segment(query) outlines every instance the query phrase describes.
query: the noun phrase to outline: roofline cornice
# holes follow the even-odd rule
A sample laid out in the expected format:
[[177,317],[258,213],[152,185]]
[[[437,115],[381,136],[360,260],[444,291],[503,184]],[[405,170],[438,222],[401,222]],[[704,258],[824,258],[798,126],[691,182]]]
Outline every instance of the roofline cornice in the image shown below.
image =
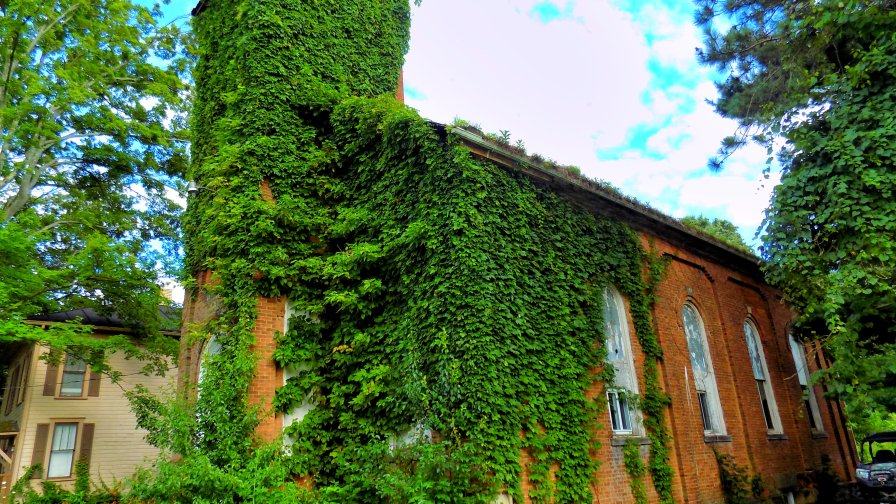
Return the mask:
[[455,136],[474,156],[494,163],[508,170],[523,174],[538,184],[545,186],[588,211],[625,222],[633,228],[687,249],[706,258],[726,265],[738,271],[762,279],[761,267],[762,262],[759,258],[724,243],[708,234],[700,232],[685,225],[673,218],[643,204],[626,197],[596,182],[580,177],[571,175],[531,160],[494,143],[471,131],[438,123],[432,123],[437,128]]

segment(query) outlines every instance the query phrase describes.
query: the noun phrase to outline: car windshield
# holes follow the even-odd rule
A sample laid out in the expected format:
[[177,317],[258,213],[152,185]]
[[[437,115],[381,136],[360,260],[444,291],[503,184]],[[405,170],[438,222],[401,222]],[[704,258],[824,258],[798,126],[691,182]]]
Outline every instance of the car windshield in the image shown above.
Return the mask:
[[886,466],[896,465],[896,443],[892,442],[883,442],[881,443],[873,443],[873,445],[869,447],[869,452],[873,453],[873,458],[869,462],[878,465],[888,465]]

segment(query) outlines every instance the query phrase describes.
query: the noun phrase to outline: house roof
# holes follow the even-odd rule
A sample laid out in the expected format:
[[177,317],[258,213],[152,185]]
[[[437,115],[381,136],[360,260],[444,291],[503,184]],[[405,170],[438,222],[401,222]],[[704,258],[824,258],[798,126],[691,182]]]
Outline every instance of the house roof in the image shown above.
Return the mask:
[[199,0],[199,1],[196,5],[191,11],[191,16],[195,16],[201,13],[207,6],[208,0]]
[[[28,318],[30,322],[48,322],[53,323],[66,322],[80,319],[83,323],[101,328],[114,329],[128,331],[132,330],[133,325],[127,323],[114,313],[107,315],[101,315],[91,308],[84,308],[46,314],[40,314]],[[159,308],[163,334],[178,335],[180,327],[180,314],[178,309],[161,305]]]
[[458,127],[454,127],[432,122],[433,126],[442,133],[456,136],[475,156],[492,162],[506,169],[518,172],[567,199],[582,208],[594,213],[625,222],[637,230],[656,236],[745,274],[761,278],[761,261],[758,257],[729,245],[710,235],[685,225],[679,221],[598,182],[540,163],[493,142],[474,132]]
[[[25,323],[41,326],[48,324],[62,323],[80,319],[82,323],[92,326],[95,334],[126,334],[134,331],[134,326],[125,322],[117,314],[101,315],[91,308],[83,308],[45,314],[40,314],[29,317]],[[161,322],[161,333],[166,336],[179,337],[180,333],[180,310],[166,306],[159,306]],[[33,342],[21,342],[4,343],[4,351],[0,356],[0,365],[7,364],[21,351],[29,347]]]

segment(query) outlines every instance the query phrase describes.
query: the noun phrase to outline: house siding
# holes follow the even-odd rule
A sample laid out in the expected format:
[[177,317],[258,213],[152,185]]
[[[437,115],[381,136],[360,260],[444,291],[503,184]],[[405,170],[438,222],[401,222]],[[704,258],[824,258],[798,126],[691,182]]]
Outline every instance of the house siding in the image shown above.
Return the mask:
[[[102,376],[98,396],[74,399],[62,399],[43,395],[44,382],[47,372],[47,363],[39,358],[47,350],[37,350],[32,353],[31,367],[25,401],[16,413],[19,424],[19,433],[13,465],[12,482],[20,477],[31,464],[35,446],[35,434],[39,424],[51,424],[56,420],[71,420],[80,422],[76,454],[79,453],[84,424],[95,424],[90,463],[90,473],[92,480],[110,484],[132,475],[136,467],[142,466],[158,456],[158,450],[144,442],[145,431],[137,428],[136,420],[123,393],[139,383],[157,392],[170,387],[173,373],[166,377],[140,375],[143,364],[139,361],[126,359],[120,354],[113,354],[108,361],[111,367],[121,372],[122,378],[116,385],[106,376]],[[64,484],[71,484],[74,478],[73,474],[71,479],[59,480]],[[0,417],[4,420],[13,419],[12,415],[8,417]],[[52,424],[48,435],[52,438]]]

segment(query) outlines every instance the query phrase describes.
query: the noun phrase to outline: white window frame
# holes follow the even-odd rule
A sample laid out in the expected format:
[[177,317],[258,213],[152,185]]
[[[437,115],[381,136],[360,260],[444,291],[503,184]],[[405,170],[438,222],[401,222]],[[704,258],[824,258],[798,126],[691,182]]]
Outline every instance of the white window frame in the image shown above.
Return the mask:
[[[301,422],[304,418],[314,407],[310,397],[305,397],[300,405],[294,407],[292,411],[282,413],[282,425],[281,430],[284,431],[295,422]],[[301,315],[309,319],[308,311],[301,310],[295,310],[292,302],[288,301],[285,303],[284,322],[284,335],[289,331],[289,324],[292,317],[296,315]],[[304,365],[288,366],[283,368],[283,385],[286,385],[290,379],[296,376],[302,371],[308,368]],[[284,445],[288,446],[293,444],[295,440],[289,436],[285,435],[283,437]]]
[[[65,354],[62,365],[61,374],[57,395],[58,398],[82,398],[86,397],[87,390],[88,374],[89,370],[85,360],[70,354]],[[66,392],[66,386],[77,382],[71,376],[80,376],[80,390],[76,393]]]
[[[638,396],[638,381],[633,359],[628,317],[625,302],[618,290],[610,285],[603,290],[604,300],[603,306],[604,324],[604,344],[608,351],[607,362],[614,367],[614,380],[612,385],[607,388],[608,413],[610,418],[610,427],[613,435],[637,435],[641,433],[641,418],[631,399]],[[612,313],[615,304],[615,320],[619,326],[614,328]],[[617,344],[611,344],[612,339],[616,340]]]
[[214,333],[204,345],[200,354],[199,363],[197,371],[197,379],[196,383],[199,388],[201,394],[201,387],[205,372],[206,361],[209,357],[220,354],[222,347],[216,336]]
[[[699,311],[693,303],[688,300],[682,308],[682,323],[688,348],[694,387],[696,394],[701,424],[705,435],[723,435],[727,432],[711,355],[704,323]],[[705,362],[706,371],[699,371],[696,365],[696,349],[692,348],[692,344],[700,344]],[[689,325],[684,313],[688,310],[692,311],[696,324],[695,328],[699,334],[690,334]],[[709,422],[709,429],[705,428]]]
[[[46,464],[46,479],[51,480],[64,480],[73,478],[74,467],[80,443],[81,427],[81,422],[74,420],[59,420],[52,423],[52,432],[50,436],[48,447],[48,452]],[[71,438],[71,448],[66,443],[65,450],[57,449],[57,434],[61,435],[60,426],[69,427],[74,427],[74,434]],[[64,464],[64,459],[56,458],[57,462],[54,465],[54,453],[58,455],[70,452],[70,457],[68,461],[67,472],[64,465],[60,467],[58,464]],[[64,440],[59,439],[60,443]]]
[[[752,319],[746,318],[743,325],[744,334],[751,365],[756,383],[760,401],[760,406],[769,434],[779,434],[783,433],[781,420],[775,398],[758,326]],[[753,357],[753,351],[757,352],[755,361]],[[754,345],[751,351],[751,339]]]
[[803,407],[807,409],[806,413],[812,432],[825,432],[815,392],[815,386],[811,383],[808,363],[806,357],[804,344],[798,342],[791,332],[788,336],[789,345],[796,369],[803,401]]

